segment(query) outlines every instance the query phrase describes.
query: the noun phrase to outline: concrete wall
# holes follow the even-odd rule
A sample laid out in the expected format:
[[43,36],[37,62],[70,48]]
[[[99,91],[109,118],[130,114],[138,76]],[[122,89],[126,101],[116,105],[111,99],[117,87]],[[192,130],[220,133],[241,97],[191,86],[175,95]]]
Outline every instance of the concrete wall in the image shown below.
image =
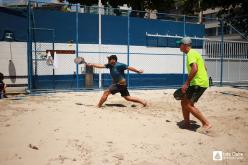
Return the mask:
[[[0,49],[1,47],[0,56],[0,72],[2,72],[6,76],[5,82],[8,84],[27,84],[27,46],[26,42],[0,42]],[[12,76],[12,78],[9,78],[9,76]],[[16,79],[14,78],[16,75]],[[12,62],[9,61],[11,60]]]

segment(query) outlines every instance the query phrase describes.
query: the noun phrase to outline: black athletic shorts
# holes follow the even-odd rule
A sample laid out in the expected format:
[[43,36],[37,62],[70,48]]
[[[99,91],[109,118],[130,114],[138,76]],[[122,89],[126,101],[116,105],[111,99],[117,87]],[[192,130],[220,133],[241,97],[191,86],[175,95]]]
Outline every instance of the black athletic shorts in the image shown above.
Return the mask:
[[4,83],[0,81],[0,91],[3,91],[4,89],[5,84]]
[[114,84],[113,84],[109,87],[109,92],[110,90],[111,94],[115,94],[119,92],[119,94],[120,92],[122,97],[126,96],[130,96],[129,92],[126,85]]
[[200,98],[207,88],[202,87],[198,86],[189,86],[186,92],[186,95],[187,99],[191,100],[193,103],[197,102],[199,98]]

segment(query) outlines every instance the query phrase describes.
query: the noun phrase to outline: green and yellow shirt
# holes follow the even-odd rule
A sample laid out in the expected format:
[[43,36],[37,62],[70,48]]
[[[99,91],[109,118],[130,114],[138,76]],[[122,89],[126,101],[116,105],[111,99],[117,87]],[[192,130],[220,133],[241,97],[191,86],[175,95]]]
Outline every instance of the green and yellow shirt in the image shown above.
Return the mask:
[[189,74],[191,70],[191,66],[189,66],[193,63],[196,63],[198,67],[198,70],[194,78],[191,80],[190,85],[190,86],[197,85],[195,86],[205,87],[205,88],[209,87],[208,75],[205,66],[204,61],[202,57],[199,52],[195,51],[197,50],[190,49],[190,50],[187,54],[187,66],[188,74]]

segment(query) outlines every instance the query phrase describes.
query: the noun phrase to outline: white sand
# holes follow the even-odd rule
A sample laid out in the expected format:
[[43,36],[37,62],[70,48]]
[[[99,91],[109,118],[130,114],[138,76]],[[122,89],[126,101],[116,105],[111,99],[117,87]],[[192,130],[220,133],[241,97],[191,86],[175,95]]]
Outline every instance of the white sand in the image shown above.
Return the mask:
[[[138,90],[130,91],[131,95],[146,99],[150,103],[149,107],[145,108],[138,104],[134,104],[126,101],[118,94],[110,96],[106,104],[110,104],[100,109],[95,107],[103,91],[60,93],[43,94],[40,96],[17,96],[22,100],[11,100],[14,98],[0,100],[0,165],[55,165],[59,164],[70,165],[175,165],[187,164],[196,165],[209,165],[214,164],[229,165],[248,165],[248,90],[244,90],[225,87],[221,88],[214,87],[207,90],[196,105],[208,118],[214,126],[208,136],[200,133],[178,128],[180,127],[176,124],[182,120],[182,116],[179,102],[172,97],[173,90]],[[215,150],[219,150],[225,152],[242,152],[244,155],[242,160],[233,160],[213,161],[212,155]],[[240,96],[226,95],[219,92],[225,92],[235,94]],[[191,120],[196,121],[195,126],[200,125],[199,121],[192,117]],[[120,107],[114,104],[120,104]]]

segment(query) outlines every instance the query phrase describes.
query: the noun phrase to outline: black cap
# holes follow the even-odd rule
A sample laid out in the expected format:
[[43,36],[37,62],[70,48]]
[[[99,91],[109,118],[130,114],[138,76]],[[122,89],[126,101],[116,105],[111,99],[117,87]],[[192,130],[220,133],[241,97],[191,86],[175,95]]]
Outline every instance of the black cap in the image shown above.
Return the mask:
[[117,61],[117,56],[115,55],[111,55],[107,57],[109,61],[110,60],[113,59]]

